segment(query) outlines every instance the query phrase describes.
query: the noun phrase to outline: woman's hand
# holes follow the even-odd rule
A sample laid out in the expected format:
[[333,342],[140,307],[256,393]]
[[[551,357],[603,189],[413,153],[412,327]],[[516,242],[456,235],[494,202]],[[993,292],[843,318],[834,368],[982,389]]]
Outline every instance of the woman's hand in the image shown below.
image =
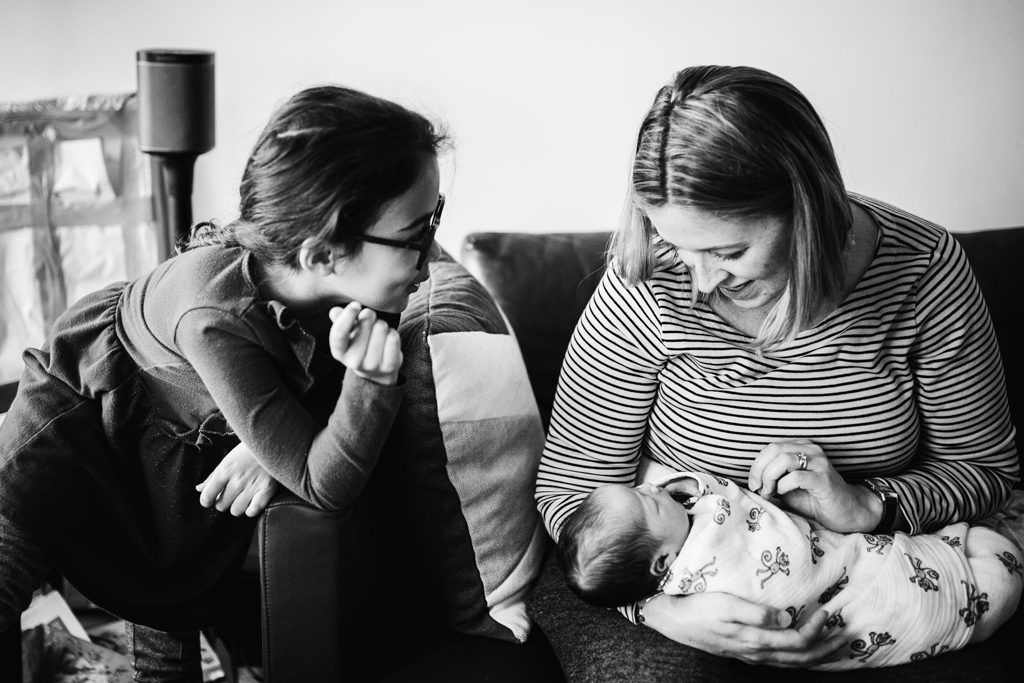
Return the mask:
[[372,309],[364,308],[356,301],[343,308],[335,307],[330,310],[332,325],[329,335],[329,344],[332,356],[354,373],[370,381],[384,385],[395,385],[403,358],[399,334],[382,320],[377,320],[376,314]]
[[278,489],[278,484],[257,461],[247,446],[241,443],[228,453],[204,481],[195,487],[200,494],[200,504],[207,508],[214,506],[219,512],[227,510],[234,516],[256,517],[264,510]]
[[881,517],[881,505],[876,496],[863,486],[851,485],[835,470],[824,451],[813,442],[802,439],[775,442],[764,448],[753,462],[749,475],[748,487],[766,499],[778,494],[787,508],[817,522],[828,529],[839,532],[868,532],[876,527]]
[[661,595],[650,601],[644,608],[645,623],[670,639],[715,655],[733,658],[751,664],[764,664],[782,667],[806,667],[827,659],[845,644],[843,639],[823,630],[829,614],[819,609],[799,629],[789,628],[792,618],[787,613],[747,601],[729,594],[712,592],[681,596]]

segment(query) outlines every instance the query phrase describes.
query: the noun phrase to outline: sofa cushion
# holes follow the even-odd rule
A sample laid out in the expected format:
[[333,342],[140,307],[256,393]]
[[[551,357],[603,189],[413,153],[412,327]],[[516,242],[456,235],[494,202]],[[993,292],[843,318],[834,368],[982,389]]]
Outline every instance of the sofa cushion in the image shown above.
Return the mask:
[[543,430],[517,342],[490,295],[463,267],[447,257],[430,265],[431,278],[413,296],[399,326],[403,346],[406,395],[374,477],[373,496],[392,519],[388,532],[400,546],[392,550],[402,571],[398,582],[419,600],[439,605],[445,623],[460,632],[522,642],[530,632],[523,599],[539,570],[546,539],[533,499],[533,487],[543,442]]
[[576,323],[603,274],[606,248],[611,232],[558,233],[480,232],[468,235],[462,245],[461,258],[467,269],[484,284],[493,295],[519,338],[528,373],[544,424],[548,422],[562,361]]

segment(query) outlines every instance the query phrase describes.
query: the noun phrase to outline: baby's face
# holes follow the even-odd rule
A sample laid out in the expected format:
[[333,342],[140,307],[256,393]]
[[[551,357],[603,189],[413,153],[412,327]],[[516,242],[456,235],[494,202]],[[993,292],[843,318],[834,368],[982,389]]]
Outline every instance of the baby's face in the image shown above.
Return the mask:
[[609,485],[596,490],[593,495],[597,496],[600,504],[610,511],[642,515],[646,527],[653,537],[659,541],[667,552],[675,553],[680,549],[688,536],[690,521],[686,509],[664,489],[648,483],[635,487],[629,487],[621,485]]

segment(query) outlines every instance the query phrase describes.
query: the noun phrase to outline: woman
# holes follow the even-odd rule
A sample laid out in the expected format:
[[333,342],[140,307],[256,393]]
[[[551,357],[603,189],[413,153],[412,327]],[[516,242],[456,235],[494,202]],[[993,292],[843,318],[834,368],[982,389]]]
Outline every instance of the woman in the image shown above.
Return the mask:
[[43,349],[29,349],[19,392],[0,430],[0,636],[18,631],[18,616],[47,572],[55,567],[96,604],[128,620],[137,681],[201,680],[198,629],[216,610],[218,595],[238,567],[250,543],[254,516],[265,505],[277,481],[318,508],[343,509],[351,506],[374,466],[402,398],[400,340],[387,318],[398,317],[439,252],[434,240],[444,198],[439,193],[438,150],[445,140],[425,118],[394,103],[341,87],[318,87],[297,93],[275,113],[256,143],[242,177],[239,220],[194,238],[186,250],[132,283],[117,283],[74,304],[57,322]]
[[[660,90],[640,130],[633,166],[628,218],[612,239],[608,271],[578,324],[564,362],[537,485],[537,502],[553,538],[588,491],[607,483],[633,484],[670,469],[696,470],[729,478],[767,497],[778,495],[786,506],[837,532],[929,531],[956,521],[978,522],[1003,505],[1018,477],[1018,465],[995,339],[979,289],[956,242],[940,228],[882,203],[846,192],[825,127],[804,96],[784,80],[758,69],[708,66],[685,69]],[[803,667],[843,653],[846,643],[828,639],[821,610],[799,630],[784,629],[790,616],[731,596],[705,594],[686,597],[656,595],[623,611],[630,619],[698,650],[744,662]],[[663,648],[651,677],[700,671],[733,676],[748,670],[692,650]],[[535,600],[539,622],[561,655],[572,650],[576,636],[543,619],[553,587],[548,580]],[[606,632],[626,651],[633,627],[624,622]]]

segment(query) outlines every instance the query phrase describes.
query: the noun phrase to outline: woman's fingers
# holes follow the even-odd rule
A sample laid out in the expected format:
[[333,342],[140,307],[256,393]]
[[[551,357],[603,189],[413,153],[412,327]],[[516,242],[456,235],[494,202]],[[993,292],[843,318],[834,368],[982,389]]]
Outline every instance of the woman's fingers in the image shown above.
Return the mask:
[[797,471],[790,472],[778,480],[776,484],[776,493],[780,496],[784,496],[796,490],[808,490],[815,486],[815,477],[818,475],[809,471]]
[[805,471],[817,471],[819,460],[823,455],[823,450],[808,440],[787,440],[773,443],[763,449],[755,459],[748,476],[748,488],[767,498],[778,493],[778,482],[792,472]]
[[[823,610],[818,610],[810,616],[806,622],[797,628],[785,626],[781,628],[759,627],[755,625],[745,625],[740,627],[734,637],[744,650],[738,655],[740,659],[752,664],[764,664],[780,667],[805,667],[830,656],[844,645],[845,639],[838,635],[830,635],[824,630],[829,614]],[[784,619],[789,621],[789,615],[785,615]]]
[[847,639],[840,629],[830,633],[825,629],[829,615],[826,610],[816,610],[803,625],[793,630],[807,646],[800,649],[788,652],[781,649],[774,657],[767,659],[762,662],[773,666],[790,667],[807,667],[831,658],[837,652],[846,645]]
[[722,601],[721,605],[716,606],[719,615],[723,621],[731,622],[744,626],[756,627],[758,630],[786,628],[789,624],[789,618],[787,614],[780,610],[739,598],[730,594],[722,594],[727,600]]

